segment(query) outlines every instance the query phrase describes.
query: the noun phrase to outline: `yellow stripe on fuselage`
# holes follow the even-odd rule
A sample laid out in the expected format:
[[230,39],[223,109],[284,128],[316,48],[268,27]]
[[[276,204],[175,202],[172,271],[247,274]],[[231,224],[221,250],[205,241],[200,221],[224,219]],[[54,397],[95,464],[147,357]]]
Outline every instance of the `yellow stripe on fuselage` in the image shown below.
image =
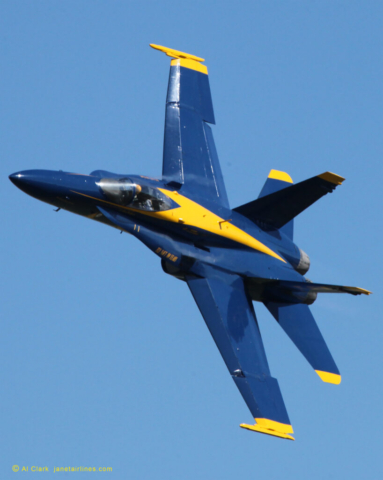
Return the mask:
[[285,260],[276,253],[253,237],[234,225],[230,223],[230,220],[225,220],[199,204],[191,200],[175,191],[171,191],[164,189],[157,189],[174,201],[179,207],[163,211],[154,212],[150,212],[120,205],[75,191],[72,192],[117,207],[121,209],[174,223],[178,223],[197,228],[231,240],[273,257],[285,263]]
[[169,221],[190,225],[247,246],[261,252],[271,256],[286,263],[281,257],[269,248],[239,228],[222,218],[216,215],[199,204],[187,198],[175,191],[170,191],[163,189],[158,189],[163,193],[177,203],[180,207],[175,209],[164,211],[157,214],[160,218],[164,218]]

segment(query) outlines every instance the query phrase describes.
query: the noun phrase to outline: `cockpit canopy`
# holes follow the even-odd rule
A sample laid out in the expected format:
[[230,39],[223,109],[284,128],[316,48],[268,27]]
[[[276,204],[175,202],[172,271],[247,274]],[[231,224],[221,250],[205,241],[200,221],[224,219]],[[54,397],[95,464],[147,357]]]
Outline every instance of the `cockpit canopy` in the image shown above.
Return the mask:
[[126,178],[102,178],[97,184],[100,188],[105,196],[112,202],[122,206],[128,206],[135,209],[153,212],[164,211],[172,208],[171,201],[169,198],[157,189],[146,185],[140,185],[129,178],[125,177]]

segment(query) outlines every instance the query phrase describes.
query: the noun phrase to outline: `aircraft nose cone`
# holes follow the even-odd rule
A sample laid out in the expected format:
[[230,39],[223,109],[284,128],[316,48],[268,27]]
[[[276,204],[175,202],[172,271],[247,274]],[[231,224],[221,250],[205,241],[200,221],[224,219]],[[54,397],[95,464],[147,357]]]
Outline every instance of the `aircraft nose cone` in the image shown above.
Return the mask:
[[14,173],[10,175],[9,174],[9,178],[14,185],[18,187],[23,182],[23,178],[21,173],[17,172],[18,173]]
[[36,198],[43,200],[47,198],[56,196],[58,191],[58,185],[60,184],[61,176],[61,172],[50,171],[46,170],[24,170],[12,174],[8,177],[14,185],[24,192]]
[[9,178],[13,184],[23,191],[29,194],[29,189],[37,185],[41,180],[40,175],[38,175],[36,171],[30,171],[22,171],[11,174]]

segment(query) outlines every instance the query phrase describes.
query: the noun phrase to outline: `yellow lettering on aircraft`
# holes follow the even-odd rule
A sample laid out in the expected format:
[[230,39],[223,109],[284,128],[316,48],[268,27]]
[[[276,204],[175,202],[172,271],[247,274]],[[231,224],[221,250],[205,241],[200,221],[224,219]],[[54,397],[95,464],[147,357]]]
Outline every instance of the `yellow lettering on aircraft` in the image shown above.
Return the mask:
[[175,262],[178,260],[178,257],[165,250],[160,247],[158,247],[155,251],[155,253],[172,261]]

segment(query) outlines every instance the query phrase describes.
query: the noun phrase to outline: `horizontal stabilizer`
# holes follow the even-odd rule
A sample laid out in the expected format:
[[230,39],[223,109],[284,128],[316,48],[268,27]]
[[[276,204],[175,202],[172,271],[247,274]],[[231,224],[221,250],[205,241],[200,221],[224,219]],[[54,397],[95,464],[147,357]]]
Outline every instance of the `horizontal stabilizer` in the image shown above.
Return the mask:
[[264,278],[248,278],[246,284],[249,292],[253,300],[262,301],[262,302],[297,303],[311,304],[317,297],[317,293],[345,293],[353,295],[369,295],[372,293],[365,289],[357,287],[336,285],[316,283],[313,283],[301,277],[302,281],[290,280],[275,280]]
[[344,178],[330,172],[326,172],[320,175],[282,189],[234,209],[237,212],[255,222],[261,222],[272,226],[277,229],[281,228],[307,208],[326,194],[331,192],[344,181]]
[[276,286],[286,290],[289,290],[293,292],[310,293],[308,292],[323,293],[346,293],[354,295],[370,295],[372,292],[362,288],[356,287],[327,284],[315,283],[307,281],[306,282],[284,281],[276,281]]
[[258,197],[261,198],[271,194],[288,187],[292,185],[293,181],[291,177],[285,172],[274,170],[272,169],[269,174],[267,179]]
[[[285,172],[279,171],[272,169],[269,174],[267,179],[260,193],[258,198],[264,197],[273,193],[279,191],[288,187],[292,185],[293,181],[291,177]],[[293,219],[281,228],[281,232],[285,234],[289,238],[293,241],[294,231],[294,221]]]
[[328,383],[339,384],[341,380],[341,376],[322,335],[307,305],[299,304],[285,304],[273,302],[265,302],[265,305],[293,342],[323,381]]

